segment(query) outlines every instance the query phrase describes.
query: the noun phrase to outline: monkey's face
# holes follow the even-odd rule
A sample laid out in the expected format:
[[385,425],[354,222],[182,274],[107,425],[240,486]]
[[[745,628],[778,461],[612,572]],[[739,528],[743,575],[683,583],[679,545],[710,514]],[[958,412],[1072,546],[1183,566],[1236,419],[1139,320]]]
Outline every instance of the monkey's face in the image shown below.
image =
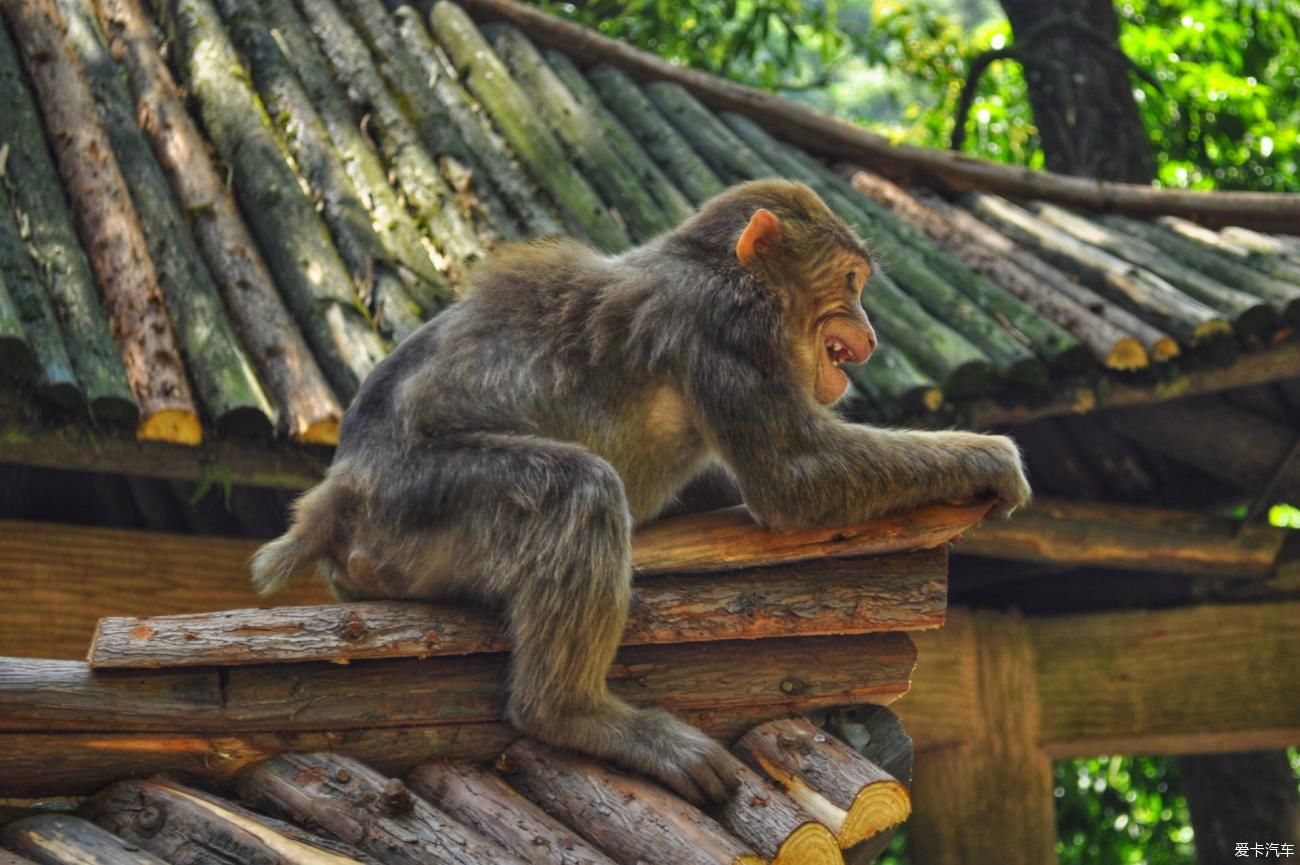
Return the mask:
[[820,269],[811,292],[817,300],[808,337],[816,362],[813,369],[812,389],[817,401],[827,405],[834,403],[844,395],[849,381],[841,366],[862,363],[870,357],[877,344],[877,337],[861,304],[861,292],[870,273],[870,265],[858,256],[846,253],[832,256],[826,266]]

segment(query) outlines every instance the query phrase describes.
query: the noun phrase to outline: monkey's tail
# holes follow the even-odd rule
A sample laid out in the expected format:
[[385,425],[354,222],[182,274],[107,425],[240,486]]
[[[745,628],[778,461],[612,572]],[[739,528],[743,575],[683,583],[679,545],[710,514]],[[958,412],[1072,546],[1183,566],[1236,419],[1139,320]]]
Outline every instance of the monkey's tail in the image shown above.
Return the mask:
[[336,539],[337,531],[335,482],[332,478],[328,478],[298,499],[294,506],[294,517],[290,529],[279,538],[261,547],[254,555],[250,563],[253,582],[259,594],[268,595],[284,587],[303,566],[330,553]]

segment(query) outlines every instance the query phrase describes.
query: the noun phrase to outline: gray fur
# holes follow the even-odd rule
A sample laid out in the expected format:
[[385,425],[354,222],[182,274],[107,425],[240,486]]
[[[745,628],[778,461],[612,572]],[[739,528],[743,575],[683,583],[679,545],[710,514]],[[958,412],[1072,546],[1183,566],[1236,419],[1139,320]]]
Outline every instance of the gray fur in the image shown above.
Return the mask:
[[[508,713],[514,725],[546,741],[609,758],[658,778],[691,799],[721,798],[735,782],[725,750],[704,735],[664,712],[633,709],[606,691],[605,676],[624,627],[631,593],[631,528],[661,512],[691,480],[721,468],[731,475],[758,520],[784,528],[852,522],[928,501],[994,492],[1010,509],[1028,497],[1016,447],[1006,438],[951,432],[903,432],[848,425],[815,401],[793,365],[803,257],[839,249],[869,260],[860,243],[805,186],[769,180],[736,187],[710,201],[680,229],[615,257],[605,256],[567,240],[508,247],[482,268],[471,296],[417,331],[372,372],[345,417],[335,461],[323,483],[302,499],[291,531],[259,552],[252,565],[258,586],[273,590],[301,565],[317,560],[341,597],[463,599],[503,609],[515,647]],[[736,240],[757,207],[777,214],[793,242],[770,267],[744,267],[735,259]]]

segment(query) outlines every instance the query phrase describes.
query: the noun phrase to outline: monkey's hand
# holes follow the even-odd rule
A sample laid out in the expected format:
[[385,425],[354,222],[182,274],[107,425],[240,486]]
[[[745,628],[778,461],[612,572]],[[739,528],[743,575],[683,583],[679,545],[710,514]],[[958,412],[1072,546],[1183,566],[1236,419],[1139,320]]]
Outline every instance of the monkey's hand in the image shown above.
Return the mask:
[[630,731],[636,738],[624,756],[633,767],[665,784],[684,798],[698,805],[708,802],[723,802],[740,783],[735,768],[736,758],[713,739],[665,711],[654,709],[637,710],[631,719]]
[[997,501],[987,516],[991,518],[1005,518],[1029,501],[1032,493],[1025,475],[1021,455],[1016,444],[1009,437],[994,435],[972,436],[975,445],[968,450],[967,477],[973,481],[975,487],[971,492],[977,495],[990,493]]

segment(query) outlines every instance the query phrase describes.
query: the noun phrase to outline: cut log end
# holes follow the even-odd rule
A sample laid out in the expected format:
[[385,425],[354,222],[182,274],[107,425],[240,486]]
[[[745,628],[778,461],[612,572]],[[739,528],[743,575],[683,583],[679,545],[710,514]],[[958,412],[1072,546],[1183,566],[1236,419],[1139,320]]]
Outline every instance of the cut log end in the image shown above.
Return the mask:
[[1151,361],[1147,351],[1138,340],[1131,337],[1126,337],[1115,343],[1110,352],[1105,359],[1105,367],[1112,369],[1130,371],[1141,369],[1147,367]]
[[751,854],[743,854],[733,858],[733,865],[767,865],[766,860],[759,856]]
[[194,446],[201,444],[203,437],[202,426],[196,413],[187,409],[165,409],[142,417],[137,427],[137,438],[143,441],[159,441]]
[[808,822],[796,829],[783,843],[771,861],[771,865],[842,865],[845,860],[836,837],[829,829],[820,823]]
[[1152,359],[1158,362],[1166,362],[1174,359],[1180,356],[1181,349],[1176,341],[1171,337],[1163,337],[1155,342],[1150,349]]
[[944,399],[943,393],[938,387],[925,388],[920,397],[920,402],[929,412],[936,412],[942,407]]
[[300,443],[334,446],[338,445],[340,422],[338,418],[331,417],[310,424],[300,432],[294,435],[293,439]]
[[224,435],[230,435],[262,441],[268,440],[272,433],[271,419],[266,412],[255,406],[244,406],[226,412],[217,419],[217,430]]
[[133,400],[115,395],[105,395],[91,398],[89,407],[92,416],[97,420],[116,424],[119,423],[125,425],[137,423],[140,417],[139,409]]
[[886,830],[903,822],[910,816],[911,810],[910,796],[903,784],[892,778],[868,785],[858,793],[846,814],[838,834],[838,840],[841,847],[847,849]]

